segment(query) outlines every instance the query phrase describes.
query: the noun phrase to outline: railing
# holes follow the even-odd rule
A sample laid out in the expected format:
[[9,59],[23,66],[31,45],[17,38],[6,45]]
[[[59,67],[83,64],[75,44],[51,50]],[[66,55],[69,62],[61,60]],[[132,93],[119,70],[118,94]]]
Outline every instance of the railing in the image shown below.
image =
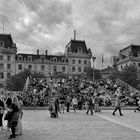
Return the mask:
[[129,91],[135,93],[139,93],[140,95],[140,91],[137,89],[128,84],[123,81],[119,79],[116,79],[118,84],[122,87],[124,87]]

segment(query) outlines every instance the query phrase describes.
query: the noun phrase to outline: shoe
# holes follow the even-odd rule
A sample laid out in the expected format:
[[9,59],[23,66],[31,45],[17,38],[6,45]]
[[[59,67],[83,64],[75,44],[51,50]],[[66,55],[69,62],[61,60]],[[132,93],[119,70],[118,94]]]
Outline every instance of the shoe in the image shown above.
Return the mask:
[[115,116],[115,114],[113,113],[111,114]]
[[120,116],[123,116],[123,114],[120,114]]
[[136,111],[137,110],[133,111],[136,112]]
[[16,136],[14,135],[10,135],[9,139],[16,138]]

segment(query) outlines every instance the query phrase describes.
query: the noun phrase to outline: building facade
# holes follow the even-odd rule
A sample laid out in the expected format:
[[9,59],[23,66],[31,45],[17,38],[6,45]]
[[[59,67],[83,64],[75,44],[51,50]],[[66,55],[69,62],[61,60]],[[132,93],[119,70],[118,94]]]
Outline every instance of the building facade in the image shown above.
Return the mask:
[[114,67],[115,65],[118,69],[119,70],[121,71],[124,67],[132,65],[135,65],[137,68],[139,72],[140,68],[140,45],[135,45],[131,44],[131,45],[119,51],[119,53],[118,57],[115,57],[114,62]]
[[70,42],[66,45],[64,54],[62,55],[48,55],[48,51],[46,50],[44,54],[40,54],[38,49],[36,53],[37,54],[17,53],[17,47],[15,43],[14,43],[10,34],[0,34],[0,81],[2,82],[4,81],[12,75],[13,75],[17,74],[26,69],[37,72],[41,72],[47,75],[48,74],[52,74],[55,72],[62,72],[69,75],[80,75],[85,72],[85,68],[87,67],[91,67],[91,60],[92,54],[91,50],[87,48],[85,41],[77,40],[70,40]]

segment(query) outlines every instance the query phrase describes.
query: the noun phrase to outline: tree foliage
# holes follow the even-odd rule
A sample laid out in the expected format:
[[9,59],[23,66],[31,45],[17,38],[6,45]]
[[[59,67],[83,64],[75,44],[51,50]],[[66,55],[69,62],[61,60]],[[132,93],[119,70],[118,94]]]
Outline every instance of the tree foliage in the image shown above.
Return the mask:
[[[93,80],[93,68],[89,67],[86,67],[85,70],[85,74],[87,78],[88,79]],[[100,75],[100,70],[96,69],[94,71],[94,76],[95,80],[98,80],[102,78],[101,73]]]
[[34,77],[39,78],[43,78],[46,76],[42,73],[38,72],[31,72],[31,71],[27,69],[23,71],[18,74],[15,75],[10,77],[11,78],[6,80],[5,88],[10,91],[22,91],[24,87],[24,85],[26,81],[27,77]]

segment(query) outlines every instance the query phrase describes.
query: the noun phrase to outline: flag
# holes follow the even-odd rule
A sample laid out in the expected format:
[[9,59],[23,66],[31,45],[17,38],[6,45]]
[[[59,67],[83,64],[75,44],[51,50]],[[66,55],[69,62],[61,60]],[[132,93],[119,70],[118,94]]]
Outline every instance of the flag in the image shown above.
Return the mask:
[[27,77],[24,87],[22,93],[23,94],[27,91],[29,83],[30,83],[30,81],[29,77]]
[[104,63],[104,57],[102,52],[102,63]]

